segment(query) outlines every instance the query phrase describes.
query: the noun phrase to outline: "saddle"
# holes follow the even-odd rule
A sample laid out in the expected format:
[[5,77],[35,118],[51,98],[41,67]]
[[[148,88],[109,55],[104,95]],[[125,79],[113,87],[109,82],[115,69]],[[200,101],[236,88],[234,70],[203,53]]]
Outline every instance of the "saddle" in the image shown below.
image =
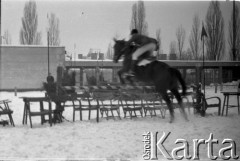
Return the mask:
[[[157,60],[157,59],[156,57],[151,55],[148,50],[147,52],[143,53],[139,58],[137,62],[137,66],[146,66],[146,65],[151,63],[152,62]],[[132,42],[130,46],[132,49],[132,53],[140,47],[141,47],[141,45],[134,42]]]
[[152,62],[157,60],[158,59],[154,56],[150,56],[152,57],[142,58],[138,61],[137,66],[145,66],[151,63]]

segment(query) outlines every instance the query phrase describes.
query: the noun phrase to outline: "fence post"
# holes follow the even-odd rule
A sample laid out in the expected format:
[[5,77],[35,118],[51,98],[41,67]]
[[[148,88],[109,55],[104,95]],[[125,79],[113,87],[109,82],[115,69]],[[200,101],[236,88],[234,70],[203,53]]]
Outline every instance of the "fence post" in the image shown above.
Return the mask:
[[218,82],[220,85],[220,91],[224,90],[223,89],[222,75],[223,69],[221,65],[219,68],[219,77]]
[[62,85],[62,81],[63,71],[63,67],[62,66],[58,66],[57,69],[57,90],[56,88],[57,92],[56,90],[57,96],[59,93],[59,87],[63,86]]
[[96,85],[99,85],[99,74],[100,70],[98,66],[95,68],[95,75],[96,81]]
[[186,68],[183,68],[183,78],[186,82],[186,78],[187,70]]
[[216,78],[216,71],[217,70],[213,69],[213,82],[215,86],[215,93],[217,93],[217,87],[218,89]]
[[199,84],[200,80],[200,71],[201,71],[199,66],[196,66],[195,70],[196,72],[196,78],[195,83],[198,84]]
[[83,72],[84,68],[82,67],[80,67],[80,86],[83,86]]
[[17,87],[15,87],[14,90],[14,95],[17,96]]
[[233,80],[232,71],[233,70],[228,70],[228,82],[232,81]]
[[118,68],[114,67],[112,69],[112,82],[117,82],[117,69]]

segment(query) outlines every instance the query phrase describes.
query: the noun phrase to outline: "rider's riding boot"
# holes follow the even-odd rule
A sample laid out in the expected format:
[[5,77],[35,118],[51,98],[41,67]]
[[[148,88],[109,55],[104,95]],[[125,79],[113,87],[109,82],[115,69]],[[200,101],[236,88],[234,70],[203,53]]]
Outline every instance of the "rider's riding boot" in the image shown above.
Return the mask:
[[130,75],[134,76],[135,74],[135,72],[134,72],[137,61],[138,60],[132,60],[129,72],[127,73]]

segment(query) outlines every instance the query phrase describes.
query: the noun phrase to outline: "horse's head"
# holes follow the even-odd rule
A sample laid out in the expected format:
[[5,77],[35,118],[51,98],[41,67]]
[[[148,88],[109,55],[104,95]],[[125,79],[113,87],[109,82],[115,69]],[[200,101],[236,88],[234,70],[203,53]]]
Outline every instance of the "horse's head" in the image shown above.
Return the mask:
[[115,43],[113,48],[114,50],[114,55],[113,60],[116,64],[120,58],[124,53],[124,50],[126,42],[125,40],[118,40],[114,39]]

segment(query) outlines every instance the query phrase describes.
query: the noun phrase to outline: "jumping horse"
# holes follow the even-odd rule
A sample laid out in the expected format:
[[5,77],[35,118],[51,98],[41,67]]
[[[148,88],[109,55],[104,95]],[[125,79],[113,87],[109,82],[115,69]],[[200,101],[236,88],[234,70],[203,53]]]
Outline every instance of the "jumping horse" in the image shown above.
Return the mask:
[[[163,62],[155,60],[154,60],[149,63],[149,64],[142,66],[140,66],[136,65],[134,69],[136,79],[143,82],[150,83],[154,84],[156,90],[162,97],[162,98],[166,103],[170,112],[170,122],[171,124],[174,120],[174,111],[172,103],[167,91],[170,90],[177,100],[180,107],[180,110],[186,120],[188,120],[187,115],[183,107],[181,95],[178,90],[178,81],[181,85],[182,89],[182,95],[186,95],[186,85],[184,80],[182,77],[181,73],[176,69],[171,67],[167,64]],[[126,41],[124,40],[118,40],[114,39],[115,42],[114,47],[114,55],[113,60],[116,64],[122,56],[123,58],[122,69],[119,70],[118,73],[119,78],[122,84],[126,84],[125,83],[123,76],[128,70],[130,66],[132,58],[132,54],[136,49],[136,47],[128,46],[126,45]],[[145,52],[139,59],[139,62],[146,59],[148,57],[149,53]],[[132,82],[131,78],[127,77],[125,78],[130,81],[132,84]]]

